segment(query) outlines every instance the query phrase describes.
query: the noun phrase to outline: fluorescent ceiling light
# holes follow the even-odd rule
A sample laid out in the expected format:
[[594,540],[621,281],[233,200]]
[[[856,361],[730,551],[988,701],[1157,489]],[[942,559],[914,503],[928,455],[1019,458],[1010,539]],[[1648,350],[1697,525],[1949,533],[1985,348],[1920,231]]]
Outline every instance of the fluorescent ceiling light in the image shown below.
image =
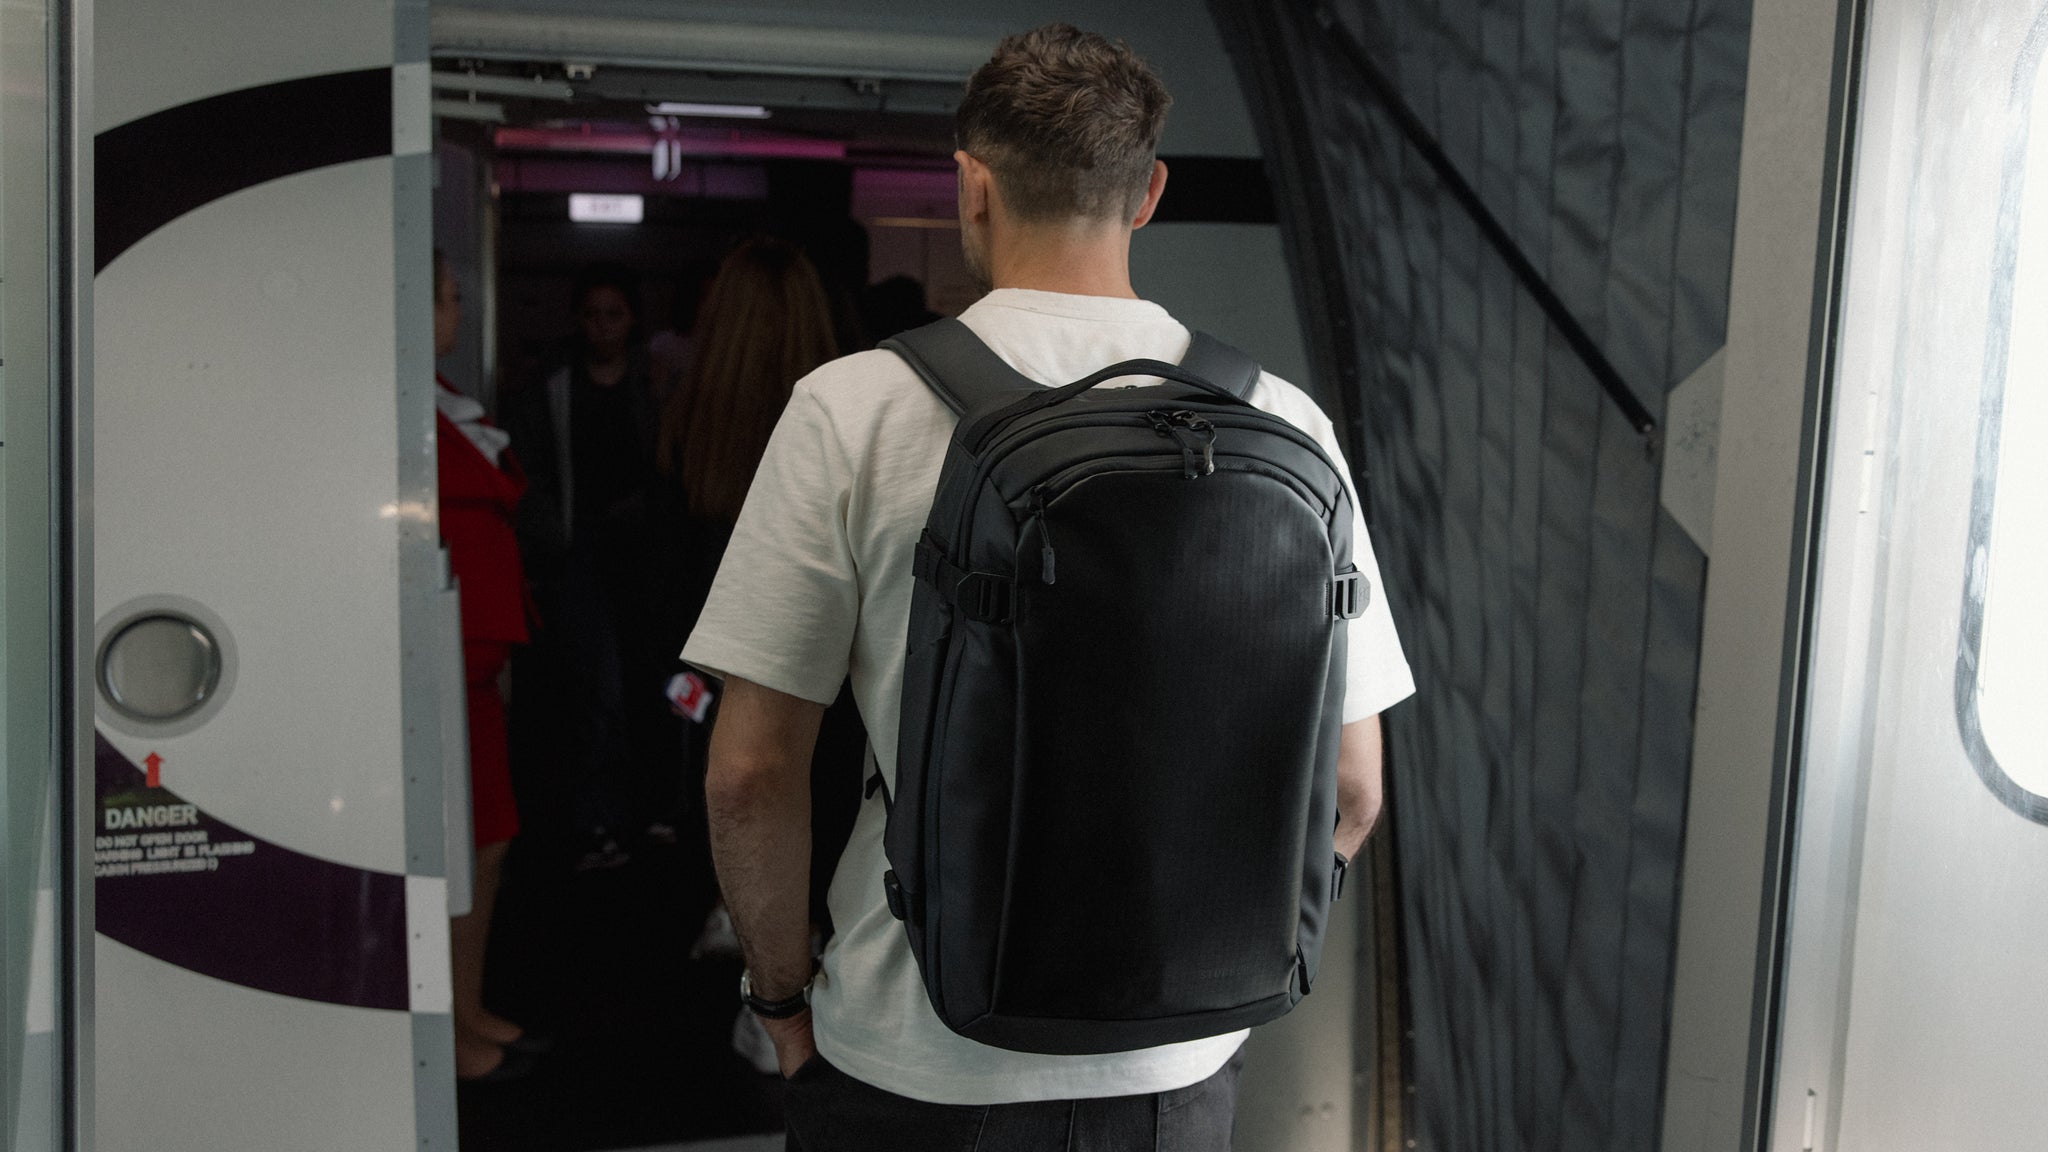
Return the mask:
[[432,114],[439,118],[477,121],[488,123],[504,123],[506,119],[503,105],[495,102],[466,100],[434,99],[431,103]]
[[766,107],[758,105],[742,105],[667,101],[646,105],[648,114],[683,116],[748,119],[768,119],[772,114]]
[[636,194],[601,194],[573,193],[569,199],[569,217],[572,222],[638,224],[644,219],[644,197]]

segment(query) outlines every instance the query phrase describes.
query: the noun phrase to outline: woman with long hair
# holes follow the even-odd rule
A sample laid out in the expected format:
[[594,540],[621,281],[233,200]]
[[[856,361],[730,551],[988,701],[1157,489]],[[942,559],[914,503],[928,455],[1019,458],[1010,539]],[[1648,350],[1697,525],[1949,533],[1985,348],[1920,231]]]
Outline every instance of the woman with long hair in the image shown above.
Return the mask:
[[818,274],[802,251],[786,241],[763,238],[740,243],[723,261],[700,313],[695,363],[664,409],[656,456],[658,469],[677,485],[689,516],[731,525],[736,520],[757,466],[796,381],[838,354],[830,308]]
[[[741,243],[725,258],[699,314],[696,361],[664,408],[656,462],[665,481],[666,531],[660,533],[665,554],[655,567],[665,615],[657,643],[670,670],[707,597],[752,480],[796,382],[837,354],[833,313],[819,275],[801,249],[784,240],[760,238]],[[813,920],[824,923],[823,892],[857,811],[866,735],[845,692],[825,716],[813,761]],[[671,681],[671,697],[686,718],[682,743],[687,760],[686,778],[700,798],[712,687],[693,671],[682,671]],[[702,906],[713,911],[694,955],[720,956],[737,965],[737,945],[718,905],[699,817],[690,821],[703,864]],[[734,1035],[735,1046],[765,1072],[774,1069],[772,1050],[750,1013],[742,1011]]]

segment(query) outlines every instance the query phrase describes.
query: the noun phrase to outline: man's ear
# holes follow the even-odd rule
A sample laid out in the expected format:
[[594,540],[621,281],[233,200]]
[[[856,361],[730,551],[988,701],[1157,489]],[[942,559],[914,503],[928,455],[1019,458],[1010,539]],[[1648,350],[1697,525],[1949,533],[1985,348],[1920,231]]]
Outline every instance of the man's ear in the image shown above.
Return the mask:
[[962,223],[985,222],[990,212],[993,176],[987,165],[964,151],[955,151],[954,158],[958,167],[959,191],[959,215]]
[[1149,181],[1146,196],[1131,225],[1133,229],[1141,228],[1149,222],[1156,210],[1167,182],[1168,170],[1164,161],[1155,160]]

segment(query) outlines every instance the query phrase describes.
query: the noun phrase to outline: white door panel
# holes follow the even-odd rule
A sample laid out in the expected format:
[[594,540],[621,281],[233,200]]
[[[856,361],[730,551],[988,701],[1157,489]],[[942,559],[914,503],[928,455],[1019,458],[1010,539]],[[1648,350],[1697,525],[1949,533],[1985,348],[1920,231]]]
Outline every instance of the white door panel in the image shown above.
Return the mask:
[[[136,612],[174,612],[188,619],[107,661],[98,699],[96,1124],[100,1149],[276,1148],[389,1152],[455,1146],[442,746],[463,708],[444,672],[445,596],[435,521],[426,8],[419,0],[216,0],[170,7],[127,0],[99,10],[95,459],[94,607],[104,648]],[[168,684],[206,700],[187,714]]]
[[101,513],[95,592],[103,618],[140,595],[170,594],[191,598],[221,615],[241,663],[237,682],[214,722],[176,738],[107,734],[138,763],[152,751],[162,755],[164,785],[224,821],[301,852],[367,869],[405,872],[398,676],[397,517],[398,508],[392,278],[388,245],[361,241],[391,235],[391,160],[379,159],[320,169],[239,192],[175,220],[117,259],[98,276],[99,313],[125,322],[99,325],[96,496]]
[[[98,1034],[96,1040],[99,1126],[97,1152],[218,1152],[259,1149],[298,1152],[401,1152],[414,1147],[413,1078],[407,1065],[382,1055],[412,1045],[408,1013],[351,1008],[256,992],[197,975],[102,938],[99,948]],[[327,1054],[326,1060],[242,1060],[237,1050],[287,1054],[304,1048],[316,1036]]]
[[97,83],[93,110],[99,131],[169,108],[222,93],[316,74],[390,65],[393,59],[393,28],[389,18],[366,21],[362,5],[324,0],[276,0],[259,4],[241,0],[166,3],[161,0],[94,0],[98,34],[94,46]]

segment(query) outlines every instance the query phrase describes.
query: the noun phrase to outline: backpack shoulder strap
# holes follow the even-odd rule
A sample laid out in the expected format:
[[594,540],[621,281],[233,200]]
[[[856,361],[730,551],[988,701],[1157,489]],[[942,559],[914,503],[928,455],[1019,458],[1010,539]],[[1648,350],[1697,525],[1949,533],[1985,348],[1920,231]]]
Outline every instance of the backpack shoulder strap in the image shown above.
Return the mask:
[[1228,390],[1240,399],[1248,401],[1261,376],[1261,367],[1247,354],[1200,331],[1193,331],[1191,345],[1179,365],[1195,375]]
[[1009,398],[1021,391],[1039,389],[1043,386],[1016,371],[958,319],[946,318],[881,341],[878,347],[899,355],[956,414],[963,415],[999,398]]

